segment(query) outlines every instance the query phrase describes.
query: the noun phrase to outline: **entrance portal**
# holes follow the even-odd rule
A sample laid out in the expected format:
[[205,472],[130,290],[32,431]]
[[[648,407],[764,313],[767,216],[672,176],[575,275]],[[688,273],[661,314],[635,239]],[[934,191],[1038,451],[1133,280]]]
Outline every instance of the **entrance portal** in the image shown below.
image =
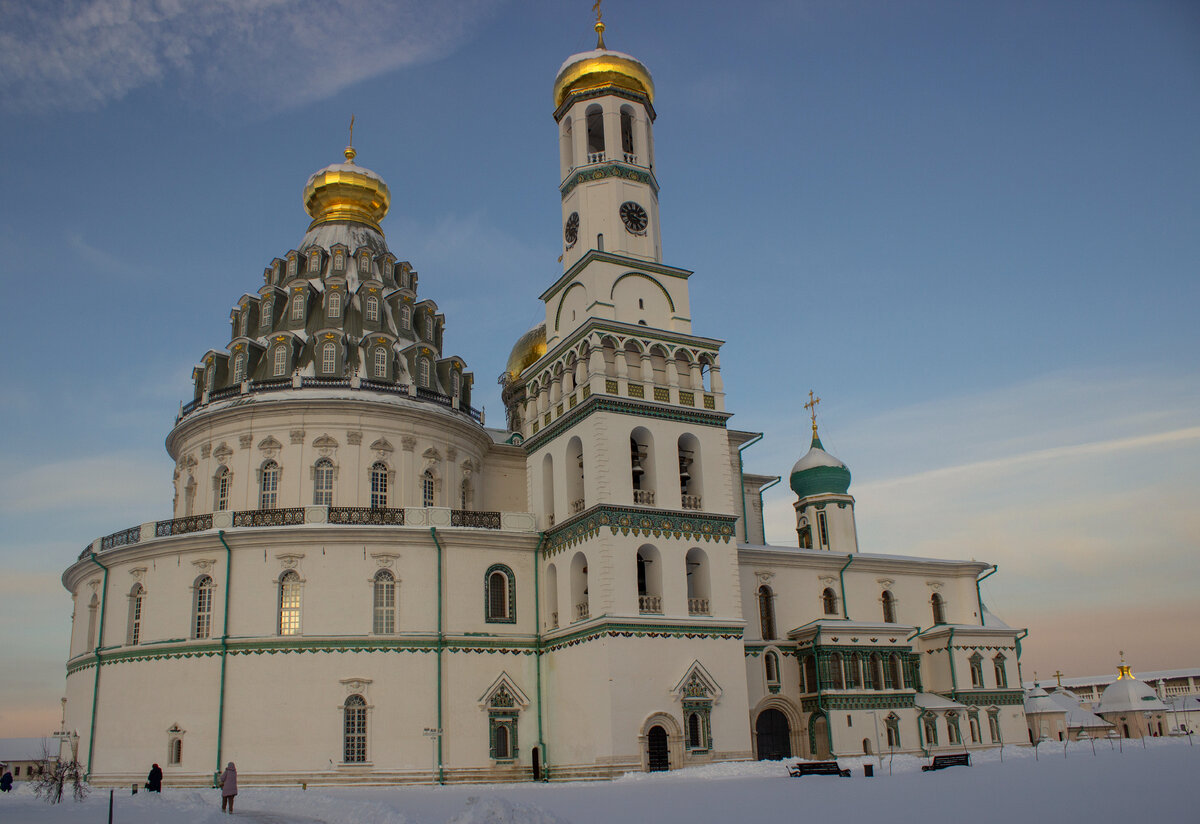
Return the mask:
[[830,747],[828,722],[825,715],[815,715],[811,716],[810,741],[813,757],[819,760],[828,760],[831,754]]
[[663,726],[654,726],[648,732],[647,738],[648,754],[649,771],[666,771],[670,770],[667,734]]
[[757,760],[777,760],[791,757],[790,727],[786,716],[780,711],[776,709],[768,709],[760,713],[756,721]]

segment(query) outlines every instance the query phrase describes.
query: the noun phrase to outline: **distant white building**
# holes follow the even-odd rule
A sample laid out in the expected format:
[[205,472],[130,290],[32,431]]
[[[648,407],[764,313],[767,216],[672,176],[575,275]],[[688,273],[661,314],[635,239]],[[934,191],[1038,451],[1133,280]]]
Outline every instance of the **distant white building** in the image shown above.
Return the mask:
[[8,738],[0,740],[0,775],[6,770],[11,772],[15,781],[27,781],[35,778],[46,763],[52,764],[58,761],[59,741],[55,739],[31,738]]
[[[381,176],[356,164],[354,151],[310,177],[303,194],[312,221],[298,246],[269,263],[256,290],[242,296],[231,311],[228,342],[194,367],[195,392],[166,439],[174,463],[174,517],[134,526],[91,542],[62,576],[74,603],[65,728],[80,731],[79,753],[94,782],[130,782],[159,762],[167,784],[201,784],[230,759],[244,782],[482,781],[589,778],[730,760],[966,750],[1027,739],[1018,661],[1023,634],[987,613],[978,586],[989,564],[859,551],[849,470],[820,444],[813,401],[811,449],[791,468],[798,545],[765,544],[760,492],[777,478],[745,473],[740,455],[761,435],[730,428],[718,340],[692,330],[689,271],[662,262],[653,132],[655,87],[644,64],[599,42],[596,50],[569,57],[554,81],[554,111],[560,160],[563,268],[541,293],[545,321],[518,339],[502,379],[507,426],[489,429],[471,406],[473,377],[462,358],[443,351],[444,317],[432,301],[417,299],[417,272],[390,252],[380,226],[391,196]],[[216,244],[201,252],[228,266]]]

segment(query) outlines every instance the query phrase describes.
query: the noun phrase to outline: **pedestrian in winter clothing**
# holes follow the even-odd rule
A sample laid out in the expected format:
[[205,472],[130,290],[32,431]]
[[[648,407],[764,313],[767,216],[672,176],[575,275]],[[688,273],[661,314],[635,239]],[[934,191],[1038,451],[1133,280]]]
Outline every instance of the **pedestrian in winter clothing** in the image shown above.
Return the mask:
[[11,791],[13,780],[11,772],[6,769],[0,779],[0,792],[7,792]]
[[222,793],[222,811],[227,811],[232,815],[234,804],[234,800],[237,794],[237,776],[236,767],[231,760],[220,776],[219,781]]
[[153,792],[161,792],[161,786],[163,774],[161,769],[157,763],[154,763],[148,775],[148,780],[146,784],[147,790]]

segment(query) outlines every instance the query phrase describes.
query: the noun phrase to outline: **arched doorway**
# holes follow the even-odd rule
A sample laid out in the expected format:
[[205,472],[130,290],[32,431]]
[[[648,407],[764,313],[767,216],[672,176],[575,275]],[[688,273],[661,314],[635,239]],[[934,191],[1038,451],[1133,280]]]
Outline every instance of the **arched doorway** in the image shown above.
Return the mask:
[[756,722],[756,732],[757,756],[758,760],[777,760],[791,757],[790,728],[787,718],[782,712],[776,709],[767,709],[758,715]]
[[667,734],[666,730],[661,726],[655,725],[649,730],[647,736],[648,760],[648,767],[650,771],[668,771],[670,767]]
[[810,718],[810,743],[812,755],[816,760],[826,760],[831,758],[828,721],[824,714],[813,714]]

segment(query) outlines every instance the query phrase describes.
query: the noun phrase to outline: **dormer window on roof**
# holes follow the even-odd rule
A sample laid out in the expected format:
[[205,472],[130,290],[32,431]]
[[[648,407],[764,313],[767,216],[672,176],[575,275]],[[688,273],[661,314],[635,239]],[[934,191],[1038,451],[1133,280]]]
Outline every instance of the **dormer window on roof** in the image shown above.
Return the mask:
[[345,251],[343,248],[335,248],[333,256],[333,270],[339,273],[344,272],[346,266]]
[[298,257],[297,253],[293,251],[287,255],[287,273],[289,278],[296,276],[298,269]]
[[335,290],[329,292],[327,299],[327,317],[337,319],[341,314],[341,294]]
[[359,274],[363,276],[369,276],[370,272],[370,265],[371,261],[369,252],[364,251],[358,255]]
[[319,249],[313,248],[308,251],[308,272],[311,274],[319,274],[321,269],[321,253]]
[[379,321],[379,299],[373,295],[366,298],[365,305],[365,310],[366,320],[373,323]]

